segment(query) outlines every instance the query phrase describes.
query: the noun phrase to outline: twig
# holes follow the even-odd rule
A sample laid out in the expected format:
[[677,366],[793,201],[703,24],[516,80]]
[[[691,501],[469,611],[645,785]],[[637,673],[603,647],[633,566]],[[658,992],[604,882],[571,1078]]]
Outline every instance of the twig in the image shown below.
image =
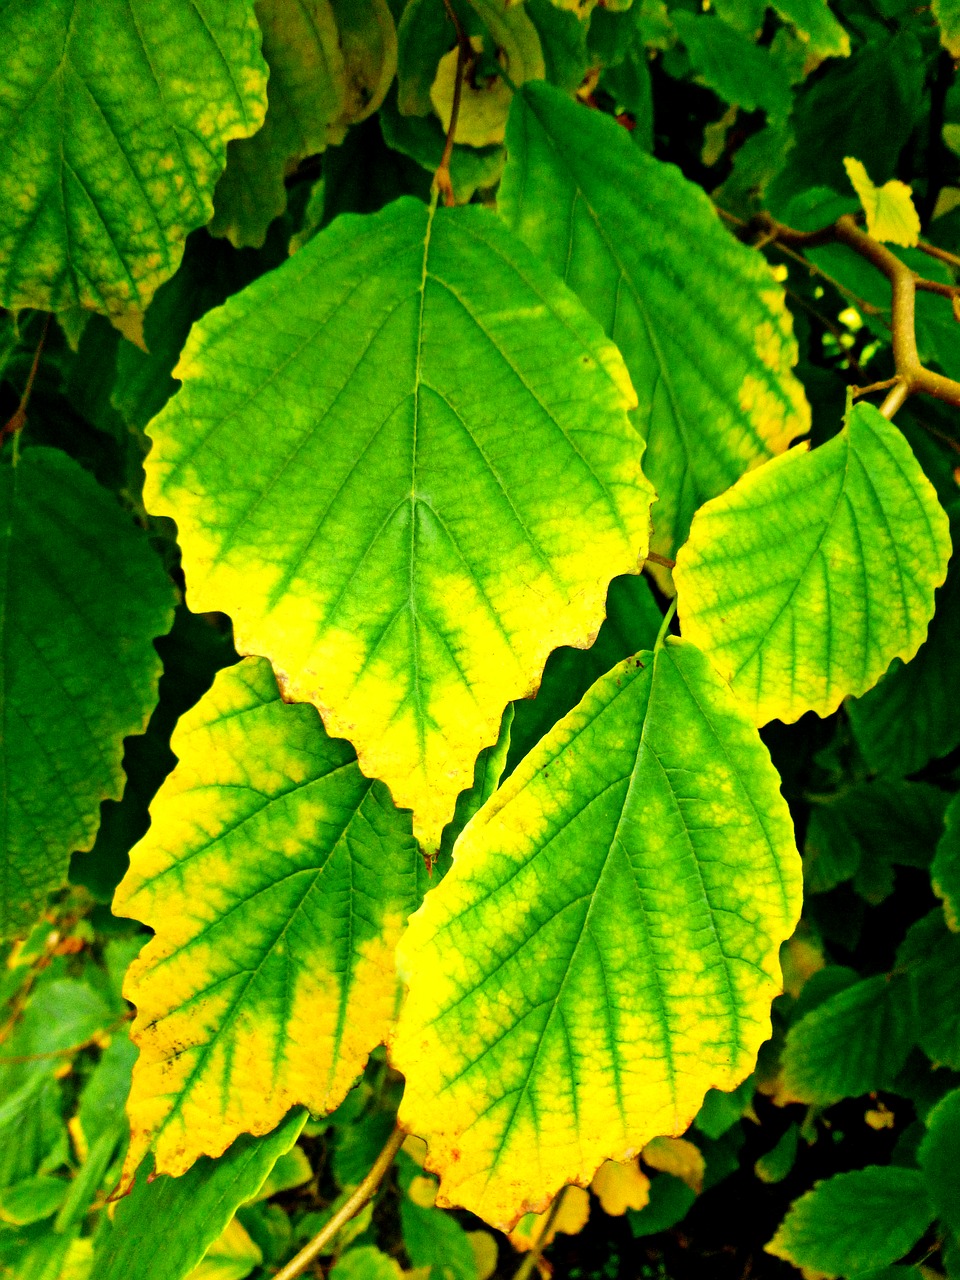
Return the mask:
[[549,1240],[551,1230],[557,1218],[568,1189],[566,1185],[559,1192],[548,1210],[536,1239],[515,1273],[514,1280],[527,1280],[538,1262]]
[[434,177],[434,183],[446,207],[452,207],[455,203],[455,199],[450,172],[450,166],[458,120],[464,79],[468,62],[473,58],[473,49],[469,39],[450,1],[443,0],[444,7],[455,28],[458,50],[451,115],[442,156]]
[[931,257],[953,267],[960,268],[960,257],[938,247],[926,241],[920,240],[916,247],[921,251]]
[[43,326],[23,392],[17,408],[9,419],[0,430],[0,445],[9,434],[16,436],[23,428],[26,423],[26,411],[32,392],[52,315],[48,312],[45,318]]
[[[960,406],[960,383],[922,366],[917,348],[915,326],[915,301],[917,288],[933,288],[934,292],[945,292],[933,282],[923,280],[888,248],[861,229],[850,215],[843,215],[827,227],[811,232],[799,231],[780,223],[768,214],[760,214],[749,224],[742,224],[739,219],[727,219],[754,229],[773,243],[799,252],[829,243],[838,243],[850,248],[884,275],[891,285],[891,333],[896,380],[879,411],[890,418],[911,394],[922,392],[956,406]],[[949,296],[955,296],[955,290],[948,289]]]
[[645,561],[672,570],[676,565],[676,561],[649,550]]
[[406,1136],[406,1132],[397,1125],[369,1171],[351,1196],[299,1253],[276,1274],[275,1280],[293,1280],[304,1273],[313,1261],[320,1256],[342,1227],[354,1217],[374,1195],[394,1160]]

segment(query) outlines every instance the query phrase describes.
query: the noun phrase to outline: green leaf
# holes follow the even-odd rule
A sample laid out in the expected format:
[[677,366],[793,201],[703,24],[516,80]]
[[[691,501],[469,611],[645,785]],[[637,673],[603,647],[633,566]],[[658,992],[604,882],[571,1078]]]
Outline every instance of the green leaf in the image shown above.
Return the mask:
[[960,1088],[949,1093],[940,1101],[927,1118],[927,1132],[919,1148],[919,1161],[931,1202],[943,1224],[960,1240]]
[[571,11],[559,8],[549,0],[526,0],[525,8],[538,33],[546,69],[545,79],[562,90],[573,91],[581,84],[591,63],[586,41],[588,24]]
[[835,56],[849,56],[851,47],[849,34],[833,15],[826,0],[773,0],[773,7],[779,16],[792,25],[809,46],[810,53],[820,58]]
[[270,222],[286,210],[285,174],[305,157],[322,151],[326,147],[328,126],[344,112],[346,92],[344,60],[330,0],[256,0],[255,11],[263,36],[263,55],[269,68],[268,105],[263,127],[251,137],[232,141],[227,148],[227,165],[215,191],[215,212],[209,229],[215,235],[227,236],[235,246],[263,245]]
[[855,876],[856,890],[873,903],[882,901],[893,889],[892,864],[928,868],[936,845],[941,835],[948,796],[939,788],[926,784],[884,778],[852,786],[812,807],[804,850],[805,889],[810,893],[822,893]]
[[210,219],[214,186],[224,166],[227,141],[252,134],[262,122],[266,103],[266,69],[259,51],[260,39],[250,0],[169,0],[160,11],[140,0],[49,0],[40,18],[35,10],[8,3],[0,13],[0,44],[12,54],[5,62],[0,112],[0,304],[14,310],[24,307],[53,310],[82,306],[114,316],[145,309],[157,287],[177,269],[187,232]]
[[784,119],[791,113],[792,97],[790,84],[782,69],[764,46],[756,45],[750,37],[714,15],[694,14],[677,8],[670,14],[678,35],[685,47],[698,77],[724,101],[738,105],[748,111],[762,109],[775,119]]
[[[674,572],[683,634],[704,650],[759,725],[777,718],[790,723],[809,710],[828,716],[848,694],[859,695],[876,683],[895,656],[907,661],[918,651],[934,611],[934,589],[944,581],[950,550],[948,519],[902,434],[872,406],[862,402],[853,408],[841,433],[811,453],[800,447],[742,478],[733,489],[699,509]],[[771,541],[769,512],[776,511],[777,538]]]
[[906,978],[882,973],[854,984],[822,1001],[814,1010],[790,1026],[781,1058],[782,1084],[792,1100],[826,1106],[846,1097],[854,1098],[884,1088],[890,1088],[916,1040],[917,1023],[914,988]]
[[793,1169],[797,1153],[800,1130],[796,1124],[791,1124],[789,1128],[783,1133],[773,1148],[758,1159],[754,1165],[756,1176],[764,1183],[775,1184],[784,1180]]
[[696,1199],[696,1193],[680,1179],[669,1174],[660,1174],[651,1179],[648,1204],[641,1210],[627,1210],[627,1216],[633,1237],[638,1238],[668,1230],[682,1221]]
[[781,982],[776,950],[796,922],[800,878],[790,822],[765,748],[703,656],[685,642],[669,641],[661,651],[630,658],[596,683],[576,709],[556,726],[469,824],[457,844],[453,868],[412,919],[398,956],[408,991],[393,1043],[392,1056],[407,1081],[399,1119],[429,1143],[429,1167],[442,1174],[440,1204],[462,1204],[497,1226],[509,1228],[525,1211],[542,1211],[565,1181],[588,1182],[605,1157],[622,1161],[655,1136],[685,1129],[710,1086],[732,1088],[751,1070],[760,1042],[769,1035],[769,1002]]
[[645,468],[658,493],[651,549],[671,557],[684,540],[695,509],[808,430],[809,412],[800,386],[791,372],[797,352],[782,294],[763,260],[727,234],[705,196],[672,167],[645,155],[612,119],[578,106],[547,85],[528,85],[515,97],[508,133],[509,156],[498,204],[507,223],[574,289],[622,351],[640,402],[632,418],[646,440]]
[[943,900],[945,917],[950,928],[955,932],[960,932],[960,795],[952,800],[945,813],[945,831],[938,844],[931,868],[931,875],[934,891]]
[[0,1191],[0,1221],[21,1226],[31,1224],[52,1216],[56,1212],[70,1185],[64,1178],[57,1178],[47,1175],[36,1175]]
[[157,696],[160,661],[150,641],[168,630],[173,618],[173,589],[147,539],[111,495],[62,452],[43,448],[26,449],[16,465],[0,465],[0,562],[4,589],[0,613],[4,647],[2,759],[5,778],[0,820],[0,937],[25,932],[43,907],[48,893],[64,881],[72,849],[89,849],[96,835],[103,798],[119,799],[123,789],[123,738],[144,731]]
[[644,575],[618,577],[611,583],[608,593],[605,619],[593,645],[587,650],[562,647],[550,654],[536,696],[516,702],[506,772],[510,773],[557,721],[575,706],[596,680],[624,659],[644,649],[652,649],[664,617]]
[[125,1170],[129,1175],[152,1146],[158,1172],[181,1174],[200,1154],[219,1156],[240,1132],[269,1132],[297,1102],[322,1115],[338,1105],[391,1025],[398,994],[392,950],[408,915],[419,903],[427,874],[410,833],[410,817],[395,810],[383,785],[363,777],[348,743],[326,737],[315,708],[282,702],[268,663],[255,658],[219,673],[210,693],[180,721],[171,743],[180,762],[152,804],[152,829],[131,854],[131,868],[117,892],[113,911],[136,917],[157,931],[128,972],[124,993],[138,1008],[131,1036],[140,1049],[128,1106],[132,1136]]
[[145,501],[150,509],[177,519],[192,608],[230,612],[238,649],[271,657],[287,698],[315,702],[330,733],[351,739],[365,773],[388,782],[396,804],[414,809],[414,833],[434,852],[460,792],[472,785],[475,756],[497,738],[505,704],[535,688],[549,651],[561,643],[585,644],[597,628],[609,579],[635,569],[645,553],[652,492],[639,466],[643,447],[626,416],[633,392],[619,355],[568,291],[486,210],[476,207],[434,211],[405,198],[373,216],[339,218],[276,271],[259,280],[196,325],[175,373],[185,384],[153,423]]
[[240,1136],[219,1160],[203,1158],[180,1178],[162,1176],[149,1180],[149,1161],[139,1171],[131,1193],[118,1202],[112,1229],[98,1239],[93,1275],[100,1280],[183,1280],[227,1225],[239,1205],[256,1195],[279,1156],[290,1150],[304,1125],[306,1111],[295,1111],[266,1137]]
[[402,1272],[396,1260],[373,1245],[364,1245],[349,1250],[341,1254],[330,1273],[330,1280],[401,1280]]
[[369,117],[381,106],[397,71],[397,34],[392,15],[386,0],[365,0],[364,4],[352,0],[329,0],[336,20],[343,57],[346,92],[343,112],[330,128],[329,137],[330,142],[341,142],[348,127]]
[[[396,92],[392,89],[379,112],[379,124],[388,147],[414,160],[432,175],[438,167],[444,150],[445,136],[439,121],[433,114],[426,118],[402,115],[397,108]],[[480,148],[455,144],[450,160],[451,179],[457,203],[468,203],[477,190],[493,186],[500,179],[506,152],[501,144]]]
[[909,775],[923,768],[931,759],[945,756],[960,743],[960,664],[956,662],[956,636],[960,627],[960,558],[951,559],[945,583],[936,593],[936,609],[925,640],[913,659],[905,664],[896,659],[877,685],[860,698],[847,700],[846,709],[859,748],[870,767],[878,773]]
[[[404,1193],[400,1206],[402,1234],[405,1250],[414,1268],[429,1268],[432,1280],[477,1280],[476,1260],[467,1233],[455,1218],[439,1209],[414,1202],[408,1195]],[[412,1179],[401,1176],[401,1188],[406,1192]]]
[[912,926],[897,953],[897,965],[908,972],[915,988],[918,1025],[917,1043],[934,1062],[960,1071],[960,985],[957,981],[957,974],[960,970],[960,936],[949,931],[944,922],[943,913],[937,909]]
[[768,1252],[798,1266],[821,1272],[828,1277],[848,1276],[892,1263],[909,1251],[929,1225],[934,1216],[920,1172],[908,1168],[872,1166],[856,1172],[843,1173],[816,1184],[813,1189],[794,1202],[772,1241],[766,1247]]

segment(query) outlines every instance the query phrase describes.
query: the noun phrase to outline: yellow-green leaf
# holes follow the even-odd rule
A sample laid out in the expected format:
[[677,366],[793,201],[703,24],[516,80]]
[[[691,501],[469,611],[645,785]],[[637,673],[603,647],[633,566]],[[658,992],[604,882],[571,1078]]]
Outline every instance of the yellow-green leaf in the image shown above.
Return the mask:
[[619,355],[570,293],[486,210],[476,207],[434,211],[405,198],[370,217],[341,216],[277,270],[262,278],[195,325],[176,372],[185,385],[153,422],[145,502],[178,522],[192,607],[231,613],[239,651],[270,656],[287,697],[316,703],[331,734],[351,740],[366,774],[387,781],[397,805],[414,809],[414,832],[434,851],[460,791],[471,787],[476,754],[497,739],[505,705],[535,688],[550,650],[561,644],[586,645],[600,625],[607,582],[645,557],[652,492],[641,471],[642,443],[626,417],[633,391]]
[[393,948],[426,883],[423,863],[410,833],[410,817],[395,810],[383,785],[364,778],[347,743],[327,737],[314,707],[282,703],[268,662],[254,658],[219,673],[211,692],[181,720],[171,742],[180,762],[154,800],[150,832],[131,853],[131,868],[118,890],[113,910],[148,923],[157,933],[128,971],[124,993],[138,1008],[131,1036],[140,1048],[128,1106],[132,1133],[125,1171],[130,1175],[152,1145],[157,1172],[181,1174],[201,1155],[220,1155],[239,1133],[267,1134],[297,1102],[321,1114],[337,1106],[392,1023],[397,997]]
[[215,191],[215,212],[210,229],[216,235],[226,235],[235,246],[262,246],[271,221],[286,210],[285,174],[299,161],[326,148],[328,126],[344,111],[346,92],[344,62],[330,0],[257,0],[256,13],[263,35],[263,54],[269,67],[268,106],[263,127],[251,137],[230,142],[227,152],[227,165]]
[[399,950],[400,969],[409,988],[392,1045],[393,1060],[407,1077],[400,1120],[428,1142],[427,1167],[442,1175],[439,1203],[461,1205],[506,1230],[526,1211],[542,1211],[565,1181],[587,1185],[604,1159],[626,1160],[658,1134],[683,1132],[711,1086],[730,1089],[748,1074],[770,1029],[769,1005],[780,986],[778,946],[792,931],[799,911],[800,865],[776,773],[755,730],[703,656],[685,641],[669,641],[656,655],[645,651],[608,672],[534,750],[463,831],[451,870],[413,918]]
[[895,656],[908,662],[923,641],[934,610],[934,590],[944,581],[951,548],[948,519],[903,435],[873,407],[863,402],[853,407],[843,431],[815,451],[798,448],[743,477],[729,492],[706,504],[697,514],[675,570],[683,635],[703,649],[759,725],[776,718],[790,723],[809,710],[828,716],[848,694],[858,696],[877,682]]
[[867,232],[878,240],[906,247],[916,246],[920,233],[920,219],[913,202],[912,189],[905,183],[896,179],[889,180],[881,187],[877,187],[871,180],[863,163],[852,157],[845,157],[843,162],[849,179],[856,192],[866,216]]
[[65,453],[45,448],[27,448],[16,465],[0,465],[0,745],[0,937],[26,933],[45,904],[47,894],[65,879],[71,851],[91,848],[99,825],[101,801],[122,796],[124,737],[144,731],[156,700],[161,663],[151,641],[168,630],[173,620],[174,589],[144,533],[106,490]]
[[550,85],[528,84],[514,99],[507,136],[508,158],[498,205],[508,224],[571,286],[622,351],[640,402],[632,418],[646,440],[645,468],[657,492],[652,549],[671,558],[685,538],[694,512],[706,500],[724,491],[749,469],[782,451],[809,427],[809,407],[792,369],[798,354],[782,290],[759,255],[736,241],[723,227],[704,193],[672,167],[645,154],[611,118],[577,105]]
[[263,1260],[262,1252],[238,1219],[233,1218],[209,1248],[201,1261],[188,1275],[186,1280],[244,1280]]
[[834,56],[849,56],[851,49],[849,34],[833,14],[827,0],[773,0],[773,7],[778,15],[793,26],[802,39],[809,45],[810,52],[818,58]]
[[140,0],[48,0],[42,5],[5,4],[0,11],[0,45],[6,51],[0,85],[0,305],[58,310],[81,306],[116,316],[145,309],[157,287],[177,270],[187,233],[210,219],[214,186],[224,167],[227,141],[252,134],[262,123],[266,106],[266,71],[251,0],[167,0],[161,5]]

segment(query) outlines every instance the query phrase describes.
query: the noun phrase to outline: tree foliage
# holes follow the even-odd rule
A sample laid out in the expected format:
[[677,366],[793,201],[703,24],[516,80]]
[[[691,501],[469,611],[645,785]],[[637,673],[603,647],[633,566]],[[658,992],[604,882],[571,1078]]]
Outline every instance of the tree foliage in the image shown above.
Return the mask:
[[626,1238],[650,1274],[785,1277],[960,1277],[960,945],[958,580],[951,552],[960,512],[960,97],[956,6],[874,0],[204,0],[8,3],[0,3],[0,396],[0,937],[0,1276],[5,1280],[291,1278],[327,1257],[338,1280],[476,1280],[558,1264],[569,1277],[614,1274]]

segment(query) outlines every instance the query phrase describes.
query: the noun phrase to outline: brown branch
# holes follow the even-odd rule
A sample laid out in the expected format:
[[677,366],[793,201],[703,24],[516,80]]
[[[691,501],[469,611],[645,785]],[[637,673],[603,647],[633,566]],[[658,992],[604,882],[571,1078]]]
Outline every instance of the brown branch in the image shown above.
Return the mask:
[[450,1],[443,0],[445,10],[456,31],[457,45],[458,51],[451,114],[443,151],[434,179],[434,184],[446,207],[452,207],[455,203],[455,199],[450,172],[450,165],[459,115],[463,84],[467,67],[473,56],[473,47]]
[[0,429],[0,446],[8,435],[17,436],[26,424],[26,410],[29,403],[50,324],[51,315],[48,311],[46,316],[27,379],[18,407],[8,421]]
[[871,264],[887,278],[891,287],[891,336],[896,378],[879,410],[886,416],[892,417],[909,395],[922,392],[960,408],[960,383],[926,368],[920,361],[916,340],[915,319],[915,300],[918,287],[955,298],[960,290],[922,279],[887,247],[860,228],[851,215],[843,215],[831,225],[813,232],[800,231],[784,225],[768,214],[760,214],[747,224],[726,215],[728,220],[736,223],[746,231],[754,230],[768,243],[774,243],[802,255],[804,250],[830,243],[843,244]]
[[917,245],[918,249],[929,256],[946,264],[956,268],[960,268],[960,257],[928,242],[920,240]]
[[344,1225],[352,1219],[372,1199],[393,1162],[406,1136],[406,1132],[397,1125],[371,1167],[359,1185],[341,1207],[297,1255],[276,1274],[273,1280],[292,1280],[301,1275],[324,1251]]

